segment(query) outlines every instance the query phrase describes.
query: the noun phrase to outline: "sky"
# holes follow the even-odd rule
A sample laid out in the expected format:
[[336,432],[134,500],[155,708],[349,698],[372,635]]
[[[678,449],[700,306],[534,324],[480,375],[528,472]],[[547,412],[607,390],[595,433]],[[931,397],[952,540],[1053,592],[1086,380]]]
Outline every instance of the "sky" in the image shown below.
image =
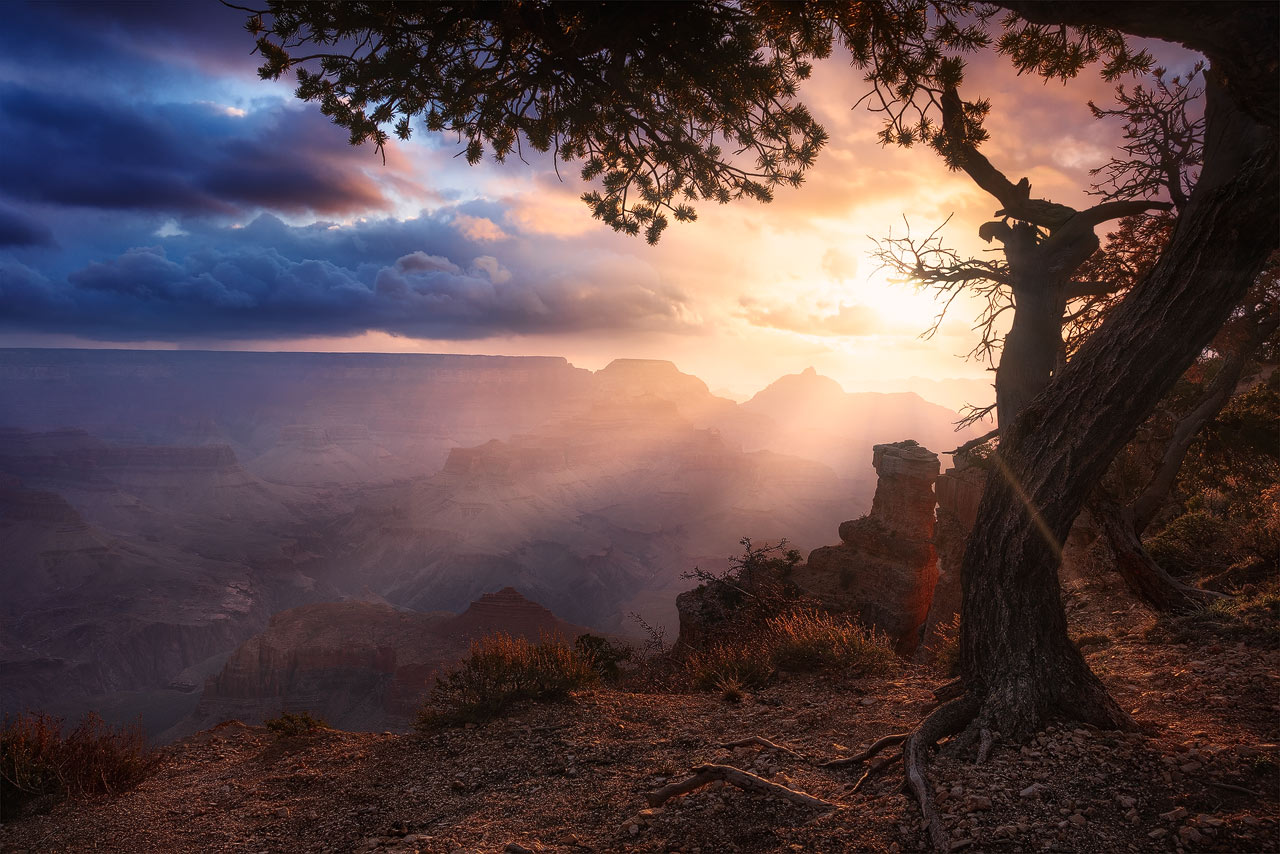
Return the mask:
[[[261,82],[241,13],[210,0],[181,3],[42,3],[8,6],[0,46],[0,346],[87,346],[556,355],[593,370],[622,357],[669,359],[722,392],[745,398],[780,376],[813,366],[851,390],[915,389],[946,405],[990,402],[986,365],[963,359],[975,342],[976,305],[957,300],[935,337],[921,339],[940,306],[932,296],[892,282],[871,257],[872,237],[931,230],[948,218],[946,242],[972,255],[991,250],[975,234],[998,205],[928,150],[879,147],[876,116],[852,107],[865,90],[860,76],[840,54],[819,64],[800,94],[832,136],[801,189],[780,189],[771,204],[701,205],[697,223],[672,225],[655,248],[593,220],[579,197],[586,188],[572,164],[556,172],[547,160],[467,165],[453,139],[424,133],[388,145],[385,162],[370,146],[355,147],[311,105],[292,98],[292,81]],[[1111,157],[1122,128],[1092,119],[1086,101],[1109,101],[1112,88],[1091,72],[1067,86],[1016,75],[1004,59],[983,55],[971,60],[964,94],[993,100],[986,155],[1013,180],[1027,176],[1036,195],[1074,206],[1087,205],[1088,171]],[[1185,50],[1155,45],[1158,60],[1177,71],[1195,60]]]

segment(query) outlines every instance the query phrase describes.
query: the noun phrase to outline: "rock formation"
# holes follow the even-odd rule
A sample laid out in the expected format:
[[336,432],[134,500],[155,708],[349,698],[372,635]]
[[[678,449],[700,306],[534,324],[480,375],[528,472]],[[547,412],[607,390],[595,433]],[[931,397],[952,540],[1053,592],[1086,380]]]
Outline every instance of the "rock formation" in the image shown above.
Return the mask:
[[951,624],[960,611],[961,599],[960,567],[969,533],[976,519],[978,507],[986,481],[986,469],[974,467],[949,469],[936,481],[937,513],[934,542],[938,557],[938,579],[924,627],[924,640],[917,654],[917,658],[924,658],[939,639],[938,628]]
[[879,476],[871,514],[839,525],[841,544],[813,550],[806,565],[796,568],[792,579],[805,592],[819,600],[828,609],[856,613],[863,622],[887,634],[900,654],[908,657],[917,649],[937,578],[937,559],[933,543],[935,495],[932,489],[940,468],[937,456],[914,441],[874,445],[873,463]]

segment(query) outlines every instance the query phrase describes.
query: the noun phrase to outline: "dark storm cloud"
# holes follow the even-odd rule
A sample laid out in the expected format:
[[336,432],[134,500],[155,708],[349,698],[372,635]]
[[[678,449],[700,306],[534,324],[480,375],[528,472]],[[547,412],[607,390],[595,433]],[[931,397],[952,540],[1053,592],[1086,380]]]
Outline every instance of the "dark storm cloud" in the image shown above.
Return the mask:
[[46,226],[22,213],[0,205],[0,247],[18,247],[47,246],[53,243],[52,233]]
[[[576,265],[540,268],[525,257],[513,272],[502,259],[476,251],[454,236],[447,214],[401,222],[387,220],[340,228],[317,226],[294,228],[266,216],[242,229],[223,229],[166,241],[166,247],[134,247],[113,258],[89,263],[59,281],[17,262],[0,262],[0,328],[66,333],[107,340],[198,337],[249,338],[350,335],[372,330],[419,338],[470,339],[506,334],[538,334],[598,330],[687,328],[682,295],[648,281],[642,270],[618,274],[615,258],[606,265],[615,270],[605,284],[590,259]],[[369,247],[403,246],[414,233],[420,246],[380,264],[370,261]]]
[[386,202],[375,181],[357,166],[353,152],[316,111],[273,110],[241,117],[211,104],[162,105],[140,110],[120,102],[41,91],[14,84],[0,85],[0,150],[7,152],[0,162],[0,191],[19,201],[113,209],[152,210],[180,215],[229,214],[262,208],[294,213],[336,214],[382,207]]

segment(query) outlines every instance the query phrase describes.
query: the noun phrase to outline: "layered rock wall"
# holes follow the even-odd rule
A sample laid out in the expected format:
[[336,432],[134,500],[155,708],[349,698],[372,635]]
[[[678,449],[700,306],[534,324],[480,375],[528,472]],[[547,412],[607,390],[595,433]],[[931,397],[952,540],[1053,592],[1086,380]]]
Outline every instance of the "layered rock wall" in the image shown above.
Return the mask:
[[801,590],[819,600],[827,609],[856,613],[863,622],[887,634],[901,655],[910,656],[917,650],[937,579],[937,558],[933,543],[935,522],[933,485],[940,467],[937,455],[912,440],[873,446],[873,463],[879,477],[870,515],[839,525],[840,544],[814,549],[804,567],[798,567],[792,578]]

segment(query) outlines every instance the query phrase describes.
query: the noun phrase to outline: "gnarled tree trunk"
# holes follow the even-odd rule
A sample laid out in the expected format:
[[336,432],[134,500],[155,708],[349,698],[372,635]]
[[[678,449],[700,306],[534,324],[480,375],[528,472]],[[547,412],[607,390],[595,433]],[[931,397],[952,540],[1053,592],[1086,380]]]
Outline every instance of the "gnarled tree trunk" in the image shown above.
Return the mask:
[[1036,730],[1048,719],[1067,718],[1102,725],[1124,725],[1127,721],[1068,638],[1057,576],[1063,542],[1074,519],[1116,455],[1171,386],[1210,341],[1275,248],[1279,225],[1276,128],[1262,125],[1227,98],[1209,74],[1205,168],[1186,209],[1180,214],[1171,242],[1154,269],[1036,399],[1009,425],[1002,425],[1002,443],[964,557],[961,661],[967,694],[978,710],[974,725],[1017,737]]

